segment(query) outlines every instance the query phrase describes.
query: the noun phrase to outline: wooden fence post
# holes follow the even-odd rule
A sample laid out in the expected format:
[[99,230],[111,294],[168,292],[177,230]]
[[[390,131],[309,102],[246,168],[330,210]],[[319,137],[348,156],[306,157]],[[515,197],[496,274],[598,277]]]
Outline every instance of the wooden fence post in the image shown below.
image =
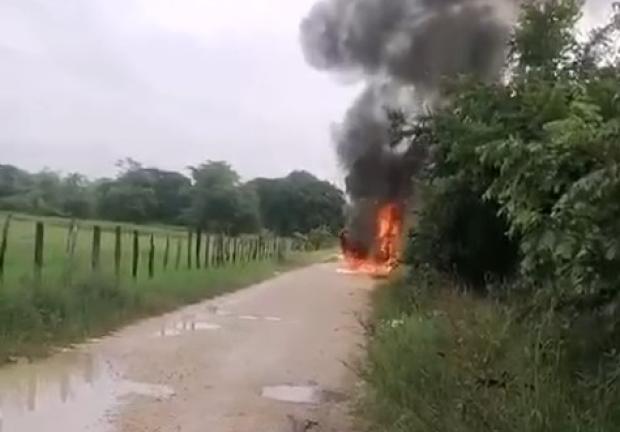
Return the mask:
[[234,248],[235,238],[233,237],[229,237],[228,244],[229,258],[229,262],[230,264],[234,264]]
[[98,271],[100,263],[101,239],[101,230],[100,226],[94,226],[93,229],[92,250],[91,261],[91,267],[93,271]]
[[220,240],[220,236],[222,235],[216,234],[214,237],[213,251],[212,256],[214,268],[219,266],[219,260]]
[[44,234],[44,226],[42,222],[36,222],[35,229],[35,238],[34,261],[34,270],[35,282],[38,286],[41,282],[43,263]]
[[134,230],[133,235],[132,268],[132,276],[135,280],[136,279],[138,275],[139,250],[139,234],[138,230]]
[[198,228],[196,232],[196,239],[195,252],[196,256],[195,259],[196,265],[196,269],[200,269],[202,263],[201,259],[202,245],[202,232],[200,228]]
[[205,237],[205,241],[204,260],[204,268],[206,269],[210,267],[211,265],[210,256],[211,250],[211,237],[208,233]]
[[242,237],[236,237],[235,246],[235,252],[236,260],[237,264],[241,264],[243,262],[242,241]]
[[252,237],[251,240],[251,257],[252,261],[256,261],[257,259],[257,239],[254,237]]
[[5,220],[2,232],[2,239],[0,245],[0,284],[4,281],[5,260],[8,242],[8,236],[10,223],[12,216],[10,213]]
[[241,237],[240,240],[240,256],[241,262],[244,266],[245,265],[247,261],[246,250],[246,239],[245,237]]
[[67,255],[70,251],[72,233],[76,223],[75,219],[71,219],[69,226],[68,232],[67,233],[65,253],[66,251]]
[[224,234],[220,234],[219,243],[219,249],[218,256],[219,266],[223,266],[225,261],[224,257],[225,257],[224,247],[225,245],[225,238]]
[[167,234],[166,239],[164,252],[163,259],[163,270],[166,270],[168,266],[169,261],[170,245],[170,238]]
[[68,253],[71,260],[73,260],[75,253],[77,242],[78,235],[79,231],[80,228],[78,224],[75,224],[72,229],[71,234],[70,232],[71,239]]
[[233,248],[232,255],[232,260],[233,264],[237,264],[237,245],[238,241],[237,237],[233,237],[232,240],[232,250]]
[[154,235],[152,232],[150,235],[149,251],[148,256],[148,274],[150,280],[154,277],[154,266],[155,250]]
[[182,247],[182,239],[178,237],[177,241],[177,245],[175,263],[175,269],[179,271],[181,263]]
[[193,238],[193,233],[190,228],[188,232],[187,256],[187,268],[191,270],[192,266],[192,256],[193,252],[192,248]]
[[228,236],[224,235],[223,234],[222,247],[222,257],[223,265],[227,265],[228,264],[229,252],[228,248],[229,246],[229,240]]
[[122,245],[122,233],[121,226],[116,226],[114,236],[115,234],[114,251],[114,270],[116,279],[118,280],[120,279],[121,269]]
[[67,234],[66,251],[67,254],[63,277],[64,277],[64,283],[68,286],[71,282],[72,276],[74,268],[74,260],[75,252],[77,241],[77,237],[79,226],[73,219],[69,226]]

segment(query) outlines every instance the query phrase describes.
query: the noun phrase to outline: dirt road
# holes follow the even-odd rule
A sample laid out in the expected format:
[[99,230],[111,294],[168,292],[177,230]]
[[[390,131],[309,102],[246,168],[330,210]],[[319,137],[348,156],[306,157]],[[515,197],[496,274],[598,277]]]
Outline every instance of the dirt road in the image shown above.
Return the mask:
[[40,363],[17,365],[0,369],[0,432],[62,431],[67,432],[255,432],[350,431],[351,427],[347,412],[347,399],[356,381],[345,363],[354,361],[363,338],[357,315],[366,313],[371,281],[362,277],[338,274],[334,264],[321,264],[288,273],[236,293],[189,307],[168,315],[144,321],[103,339],[66,351]]

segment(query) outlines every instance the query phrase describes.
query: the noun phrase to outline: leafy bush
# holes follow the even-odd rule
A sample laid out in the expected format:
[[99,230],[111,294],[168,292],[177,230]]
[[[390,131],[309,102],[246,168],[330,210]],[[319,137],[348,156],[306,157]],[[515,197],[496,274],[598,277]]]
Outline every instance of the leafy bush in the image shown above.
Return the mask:
[[318,250],[323,249],[329,247],[335,246],[336,242],[336,238],[327,226],[322,226],[313,229],[308,232],[307,236],[307,240],[313,250]]
[[[608,50],[600,49],[597,61],[591,62],[593,49],[617,28],[613,25],[600,30],[590,42],[581,44],[576,41],[574,26],[578,16],[578,3],[571,0],[557,0],[526,7],[514,38],[510,69],[504,82],[487,84],[464,79],[452,84],[448,92],[449,102],[425,122],[434,143],[434,159],[429,182],[435,196],[420,223],[420,233],[431,237],[418,246],[427,261],[452,270],[467,280],[480,280],[486,270],[498,268],[501,275],[509,273],[512,258],[517,256],[511,249],[511,243],[518,244],[521,283],[559,307],[579,305],[591,308],[615,303],[620,287],[620,207],[620,74],[617,66],[605,65]],[[513,240],[506,242],[503,231]],[[545,44],[538,43],[544,33]]]
[[425,206],[407,249],[406,262],[416,265],[427,262],[443,272],[454,273],[471,286],[482,289],[489,279],[504,279],[510,277],[516,269],[518,260],[518,244],[506,235],[508,227],[503,218],[497,217],[497,208],[491,203],[483,200],[464,185],[451,181],[435,183],[424,198]]

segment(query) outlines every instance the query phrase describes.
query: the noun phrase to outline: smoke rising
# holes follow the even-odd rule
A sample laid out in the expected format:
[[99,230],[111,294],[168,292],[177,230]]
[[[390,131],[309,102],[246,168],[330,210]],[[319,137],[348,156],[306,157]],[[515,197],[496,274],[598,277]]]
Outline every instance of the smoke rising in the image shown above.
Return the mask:
[[412,117],[441,100],[440,85],[442,79],[470,73],[485,81],[497,78],[503,64],[512,21],[516,11],[516,0],[322,0],[316,4],[301,24],[301,44],[307,63],[320,70],[358,75],[366,82],[366,88],[347,112],[344,120],[335,130],[333,135],[340,163],[347,173],[346,185],[351,204],[348,226],[353,238],[369,248],[374,237],[372,225],[378,207],[387,201],[404,201],[409,195],[412,176],[422,164],[424,149],[402,146],[392,140],[387,110],[400,110]]

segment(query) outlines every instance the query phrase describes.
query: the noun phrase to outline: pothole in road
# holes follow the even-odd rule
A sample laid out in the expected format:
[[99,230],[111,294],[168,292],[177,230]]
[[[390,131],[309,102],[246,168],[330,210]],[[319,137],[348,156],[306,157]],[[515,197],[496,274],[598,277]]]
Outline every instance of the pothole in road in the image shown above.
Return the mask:
[[321,393],[319,388],[315,386],[300,386],[283,385],[279,386],[271,386],[263,387],[261,394],[261,396],[266,398],[285,402],[300,403],[317,404],[321,402]]
[[181,322],[177,322],[170,325],[165,325],[158,331],[153,334],[153,337],[170,337],[179,336],[185,333],[200,331],[205,331],[222,329],[220,325],[212,323],[200,321],[183,321]]
[[217,305],[208,305],[206,308],[207,312],[210,314],[221,317],[235,317],[240,320],[247,321],[260,321],[281,322],[282,318],[275,316],[268,316],[248,314],[238,315],[234,315],[229,311],[222,309]]
[[219,306],[217,305],[208,305],[206,308],[207,312],[214,315],[219,316],[226,317],[231,315],[232,314],[228,311],[223,309]]
[[274,322],[281,322],[282,318],[274,316],[266,316],[246,315],[241,315],[236,317],[241,320],[252,321],[258,321],[258,320]]
[[142,396],[159,400],[168,399],[176,395],[174,390],[168,386],[162,385],[144,383],[129,381],[120,381],[118,386],[120,390],[118,391],[122,395],[129,395]]
[[318,404],[324,402],[341,402],[347,399],[345,394],[329,390],[325,390],[315,385],[302,386],[296,385],[280,385],[278,386],[267,386],[262,388],[261,396],[270,399],[285,402],[304,404]]

